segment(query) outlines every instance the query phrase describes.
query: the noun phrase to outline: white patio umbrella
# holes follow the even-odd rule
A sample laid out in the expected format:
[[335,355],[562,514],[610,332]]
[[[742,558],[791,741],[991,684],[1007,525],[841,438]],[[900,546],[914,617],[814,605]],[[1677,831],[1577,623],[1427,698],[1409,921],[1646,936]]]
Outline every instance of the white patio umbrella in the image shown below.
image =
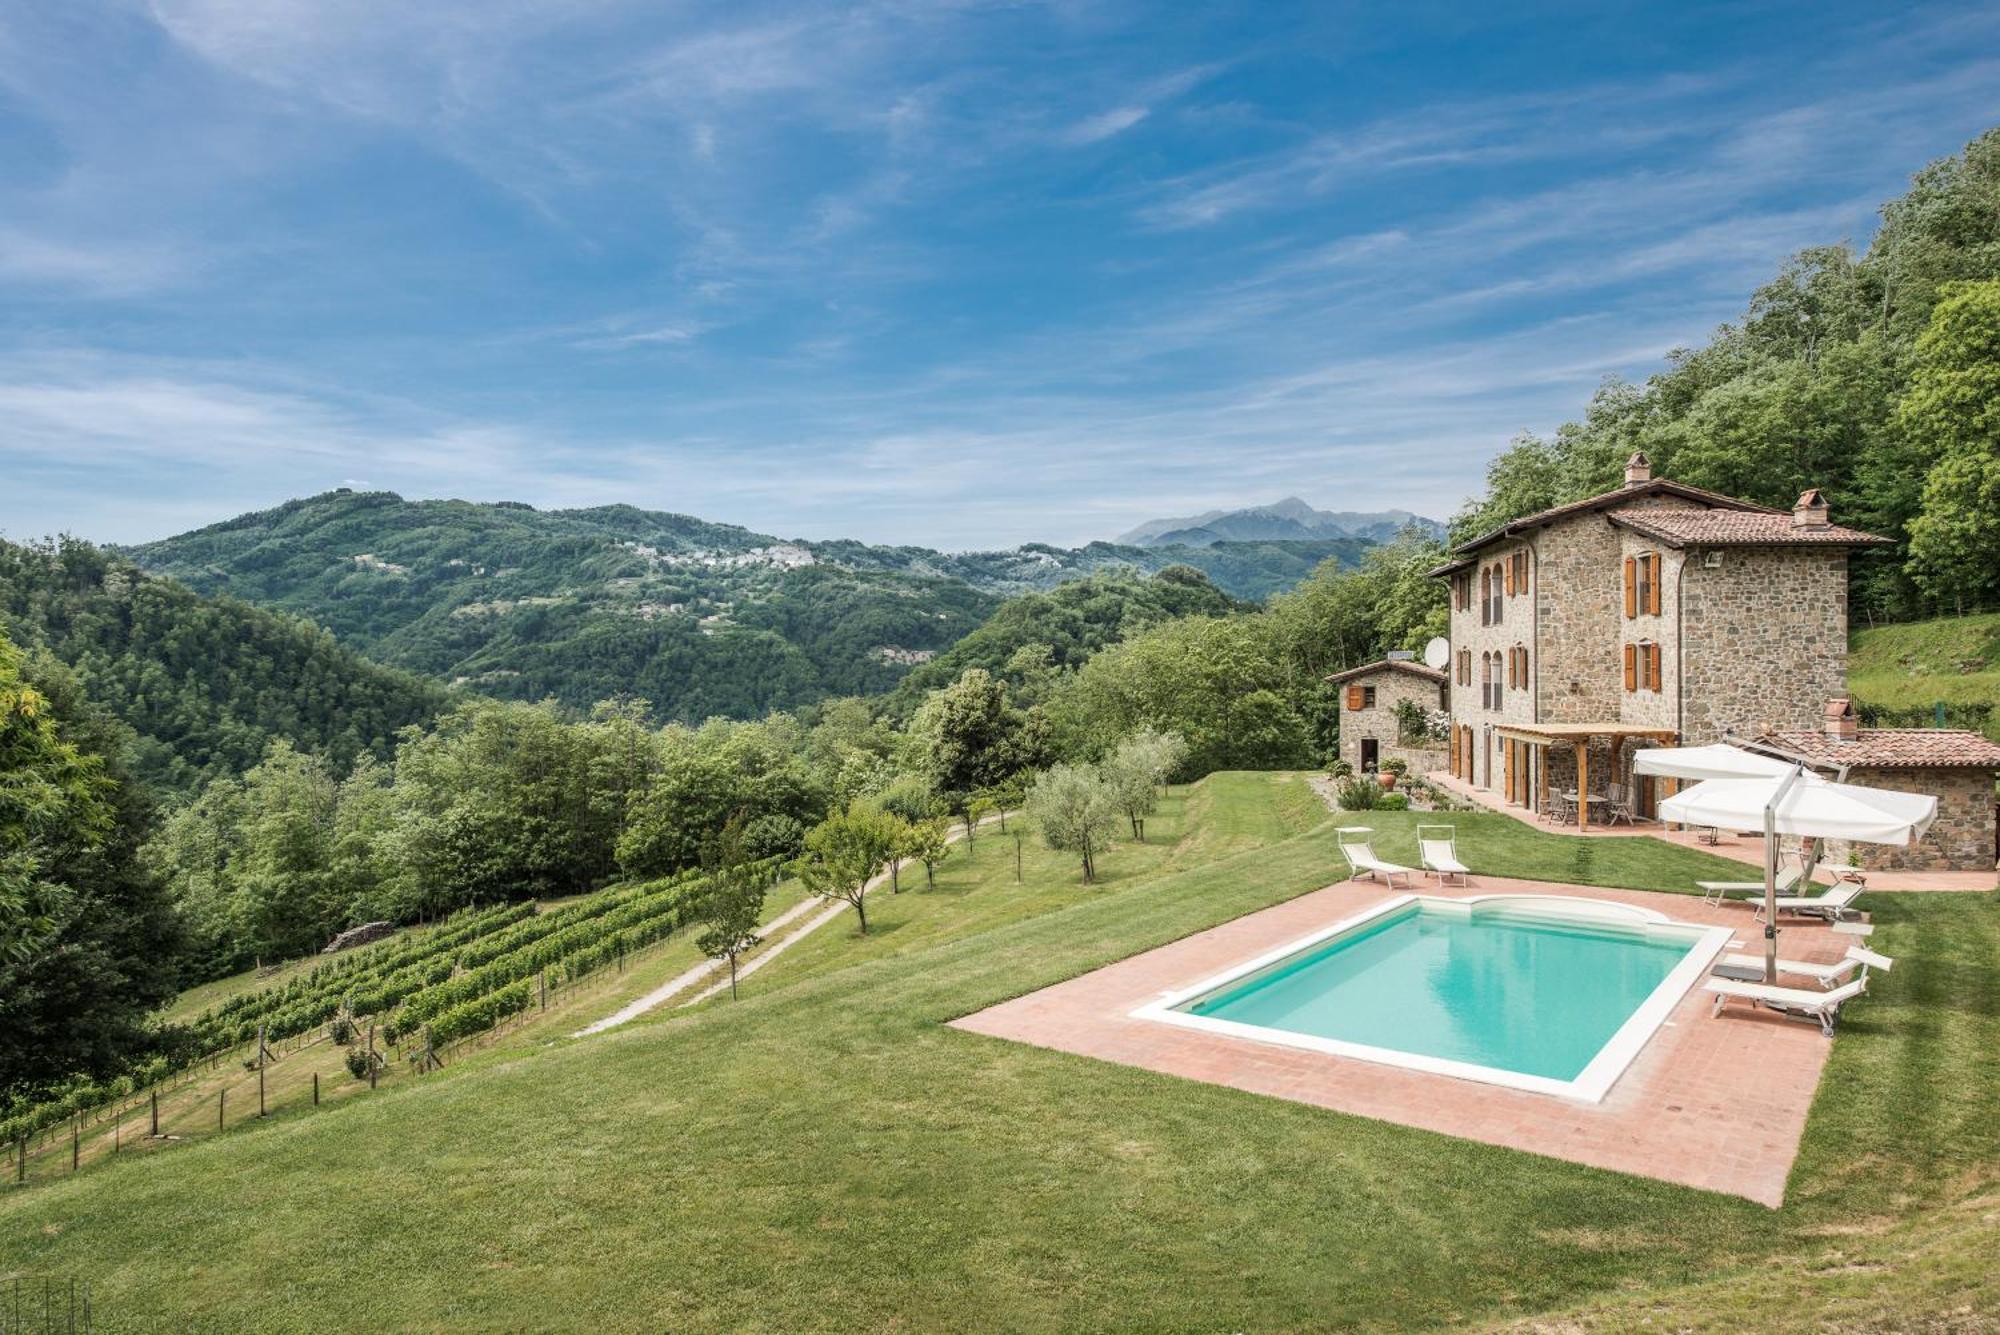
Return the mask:
[[1792,772],[1795,763],[1723,743],[1710,745],[1687,747],[1656,747],[1641,749],[1634,754],[1633,769],[1636,774],[1694,780],[1776,778]]
[[1830,839],[1904,846],[1921,838],[1937,817],[1936,797],[1827,781],[1796,765],[1777,777],[1705,780],[1659,804],[1662,819],[1741,830],[1761,826],[1765,834],[1766,946],[1767,982],[1776,980],[1776,873],[1778,836],[1784,834],[1817,840]]

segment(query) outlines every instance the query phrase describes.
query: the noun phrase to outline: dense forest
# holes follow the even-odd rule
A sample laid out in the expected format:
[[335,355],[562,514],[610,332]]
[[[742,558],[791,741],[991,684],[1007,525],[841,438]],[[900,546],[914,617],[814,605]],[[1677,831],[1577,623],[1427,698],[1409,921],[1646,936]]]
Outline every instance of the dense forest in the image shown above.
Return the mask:
[[1005,596],[1107,571],[1135,575],[1190,561],[1237,595],[1258,598],[1296,583],[1329,556],[1352,561],[1370,545],[1359,538],[1144,549],[1098,544],[1072,551],[1034,544],[1008,552],[951,554],[854,542],[797,543],[693,518],[621,506],[541,512],[524,505],[405,500],[390,494],[340,491],[287,504],[133,550],[138,562],[205,592],[223,592],[310,618],[377,659],[505,699],[554,698],[577,709],[621,691],[644,695],[661,717],[694,723],[711,716],[750,717],[834,696],[881,692],[977,627]]
[[216,777],[238,774],[261,760],[272,741],[279,738],[344,768],[364,754],[386,759],[397,729],[433,718],[445,703],[447,692],[417,675],[372,663],[307,622],[223,597],[204,597],[81,541],[66,540],[29,546],[0,542],[0,631],[24,647],[41,648],[73,670],[83,690],[133,731],[129,762],[135,775],[163,793],[190,792]]
[[1490,465],[1485,492],[1457,515],[1452,534],[1458,541],[1518,516],[1616,486],[1625,457],[1642,448],[1660,474],[1774,506],[1787,506],[1808,485],[1825,489],[1837,520],[1896,539],[1896,547],[1856,562],[1855,609],[1861,620],[1896,620],[1996,606],[2000,587],[2000,232],[2000,128],[1918,173],[1907,193],[1883,206],[1881,226],[1864,253],[1838,243],[1802,251],[1754,294],[1741,321],[1724,326],[1703,346],[1675,351],[1665,369],[1642,384],[1607,381],[1580,417],[1549,437],[1521,436]]

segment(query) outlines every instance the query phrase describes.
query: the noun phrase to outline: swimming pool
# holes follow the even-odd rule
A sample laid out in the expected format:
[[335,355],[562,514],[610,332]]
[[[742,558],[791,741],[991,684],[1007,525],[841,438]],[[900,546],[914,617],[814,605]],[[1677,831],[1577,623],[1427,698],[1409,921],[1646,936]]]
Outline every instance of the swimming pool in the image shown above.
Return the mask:
[[1612,902],[1554,896],[1476,896],[1464,899],[1406,895],[1139,1009],[1141,1018],[1590,1101],[1600,1101],[1732,934],[1729,930],[1675,922],[1654,911]]

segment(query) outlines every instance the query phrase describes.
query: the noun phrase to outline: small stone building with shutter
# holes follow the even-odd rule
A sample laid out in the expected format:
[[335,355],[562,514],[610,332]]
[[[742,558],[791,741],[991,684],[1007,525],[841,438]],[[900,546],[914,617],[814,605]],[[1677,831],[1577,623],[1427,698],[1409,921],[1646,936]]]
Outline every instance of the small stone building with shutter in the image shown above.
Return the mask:
[[1639,815],[1649,814],[1660,794],[1630,774],[1631,752],[1652,744],[1697,745],[1777,731],[1817,728],[1826,699],[1846,692],[1848,554],[1886,540],[1832,523],[1823,494],[1809,489],[1788,513],[1655,476],[1644,454],[1633,454],[1620,489],[1509,522],[1453,548],[1452,559],[1431,572],[1450,583],[1451,717],[1448,762],[1452,775],[1530,810],[1548,810],[1552,791],[1597,794],[1618,783]]
[[1437,721],[1448,705],[1447,674],[1404,657],[1389,657],[1325,678],[1339,688],[1339,755],[1358,773],[1375,771],[1382,762],[1396,757],[1405,761],[1411,773],[1421,775],[1444,767],[1447,756],[1443,736],[1409,737],[1403,727],[1396,707],[1407,700],[1423,710],[1427,719]]
[[1811,762],[1815,768],[1860,785],[1926,793],[1939,799],[1939,814],[1928,835],[1911,848],[1858,844],[1849,849],[1836,844],[1829,851],[1834,860],[1846,860],[1851,850],[1855,864],[1869,868],[1925,870],[1962,870],[1994,867],[2000,856],[1996,822],[1995,780],[2000,774],[2000,746],[1974,731],[1941,729],[1860,729],[1849,699],[1837,698],[1827,704],[1823,727],[1815,731],[1778,731],[1760,738],[1761,743]]

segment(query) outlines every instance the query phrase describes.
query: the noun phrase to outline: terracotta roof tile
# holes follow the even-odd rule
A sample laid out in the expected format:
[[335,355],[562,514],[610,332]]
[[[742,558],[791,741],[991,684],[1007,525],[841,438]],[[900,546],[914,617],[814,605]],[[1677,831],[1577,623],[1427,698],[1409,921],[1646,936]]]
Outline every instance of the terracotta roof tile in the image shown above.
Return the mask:
[[1721,509],[1626,508],[1612,511],[1608,517],[1617,524],[1674,546],[1859,546],[1885,543],[1890,540],[1839,525],[1800,527],[1789,514]]
[[1860,729],[1855,740],[1844,740],[1819,732],[1806,731],[1769,733],[1762,739],[1765,743],[1806,757],[1817,764],[1840,765],[1863,768],[1906,769],[1953,768],[2000,769],[2000,746],[1969,730],[1929,729]]
[[1360,676],[1386,670],[1399,671],[1414,675],[1434,683],[1443,683],[1448,679],[1445,672],[1414,661],[1383,659],[1327,676],[1323,679],[1331,684],[1341,682]]
[[[1779,512],[1710,490],[1662,478],[1654,478],[1525,516],[1492,529],[1452,548],[1454,556],[1464,556],[1500,539],[1576,514],[1619,506],[1636,499],[1652,496],[1671,496],[1704,504],[1755,513],[1775,514]],[[1439,568],[1440,572],[1462,563],[1455,561]]]

